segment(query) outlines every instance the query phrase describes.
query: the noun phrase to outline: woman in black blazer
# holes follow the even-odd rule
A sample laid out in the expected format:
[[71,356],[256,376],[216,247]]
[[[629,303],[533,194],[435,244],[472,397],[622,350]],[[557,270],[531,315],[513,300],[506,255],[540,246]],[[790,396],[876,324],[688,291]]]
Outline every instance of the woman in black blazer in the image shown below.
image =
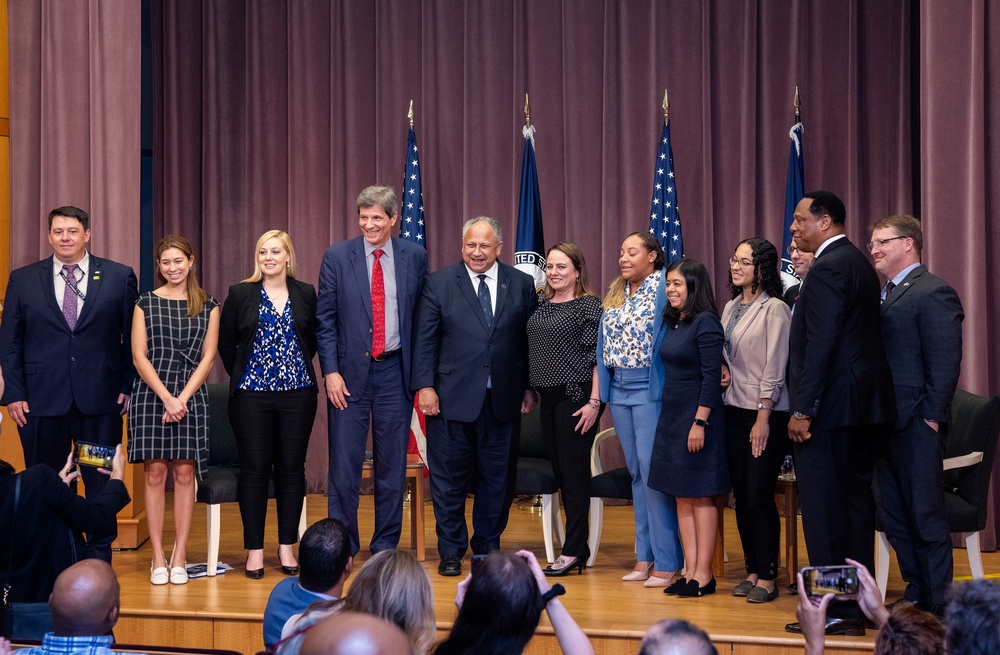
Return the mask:
[[239,503],[244,526],[244,545],[247,550],[246,576],[255,579],[264,576],[263,545],[268,483],[273,472],[278,519],[279,559],[283,573],[296,576],[299,568],[293,552],[305,488],[304,463],[317,405],[317,384],[312,361],[316,352],[315,322],[317,297],[313,285],[295,280],[296,260],[289,234],[273,229],[257,240],[254,275],[230,288],[221,316],[219,352],[230,379],[229,420],[236,435],[242,466],[239,487]]

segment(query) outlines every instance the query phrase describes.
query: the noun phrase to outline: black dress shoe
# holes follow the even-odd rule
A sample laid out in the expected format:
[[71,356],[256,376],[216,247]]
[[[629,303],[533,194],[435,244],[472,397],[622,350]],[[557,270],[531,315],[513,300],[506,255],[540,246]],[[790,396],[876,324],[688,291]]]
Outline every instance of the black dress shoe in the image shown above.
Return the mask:
[[439,575],[452,577],[461,575],[462,569],[462,559],[455,555],[444,555],[439,564],[438,571]]
[[679,577],[673,584],[663,590],[664,595],[677,595],[682,589],[686,588],[688,584],[688,580],[683,577]]
[[[825,635],[865,636],[865,622],[861,619],[841,619],[833,618],[827,620],[825,626]],[[785,629],[789,633],[802,634],[801,625],[797,622],[786,624]]]
[[261,579],[264,575],[264,568],[257,569],[253,569],[245,568],[245,574],[247,578],[254,579]]
[[300,566],[296,565],[297,566],[290,566],[281,565],[281,570],[283,574],[290,576],[295,576],[299,574],[300,570]]
[[701,587],[696,579],[689,580],[686,586],[678,590],[677,597],[699,597],[707,595],[714,594],[716,590],[716,580],[713,576],[709,583]]

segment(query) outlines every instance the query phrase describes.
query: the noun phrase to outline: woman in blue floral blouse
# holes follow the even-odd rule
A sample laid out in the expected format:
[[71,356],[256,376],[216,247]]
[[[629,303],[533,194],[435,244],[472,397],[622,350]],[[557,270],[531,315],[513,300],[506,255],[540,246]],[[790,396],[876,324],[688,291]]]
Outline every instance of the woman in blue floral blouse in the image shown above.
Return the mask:
[[629,235],[622,244],[619,261],[621,275],[613,281],[604,300],[597,356],[601,402],[607,402],[617,434],[623,447],[627,467],[631,476],[636,536],[637,563],[632,571],[622,578],[627,581],[644,581],[645,587],[668,587],[684,562],[678,534],[676,507],[673,497],[647,487],[655,431],[660,411],[663,382],[663,366],[653,342],[661,331],[665,302],[663,270],[666,257],[658,241],[647,232],[636,232]]
[[294,250],[288,234],[274,229],[261,236],[257,243],[254,274],[244,282],[231,286],[222,311],[219,345],[219,353],[230,376],[229,420],[236,435],[242,466],[239,487],[239,503],[244,526],[244,545],[248,552],[245,575],[256,580],[264,575],[263,543],[268,483],[273,471],[278,520],[279,558],[283,573],[296,576],[299,568],[293,551],[305,488],[304,462],[317,406],[317,386],[312,361],[316,351],[315,324],[317,296],[313,286],[295,279],[296,263]]

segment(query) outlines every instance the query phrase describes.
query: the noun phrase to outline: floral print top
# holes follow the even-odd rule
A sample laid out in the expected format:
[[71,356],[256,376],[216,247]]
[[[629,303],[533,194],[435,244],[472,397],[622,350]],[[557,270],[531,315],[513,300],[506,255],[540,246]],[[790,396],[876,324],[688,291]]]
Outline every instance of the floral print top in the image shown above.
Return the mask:
[[290,299],[286,299],[283,312],[279,315],[262,286],[258,326],[244,376],[239,383],[239,389],[251,391],[287,391],[313,386],[303,353],[298,343],[294,328],[291,303]]
[[607,368],[642,368],[651,366],[652,356],[653,330],[656,295],[662,271],[657,270],[647,276],[632,295],[626,297],[622,306],[605,310],[602,320],[602,326],[604,341],[603,353],[604,363]]

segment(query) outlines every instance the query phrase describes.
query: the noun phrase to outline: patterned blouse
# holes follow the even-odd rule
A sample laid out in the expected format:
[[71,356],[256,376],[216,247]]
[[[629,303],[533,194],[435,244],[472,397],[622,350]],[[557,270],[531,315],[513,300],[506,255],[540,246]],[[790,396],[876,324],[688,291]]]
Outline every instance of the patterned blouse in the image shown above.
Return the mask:
[[239,389],[253,391],[287,391],[313,386],[307,366],[295,333],[290,299],[286,299],[283,313],[278,314],[265,290],[261,287],[261,299],[258,324],[252,351],[249,357],[245,373],[239,385]]
[[592,381],[596,358],[596,348],[599,323],[602,311],[600,299],[590,295],[559,303],[543,301],[529,319],[527,325],[529,345],[529,380],[532,387],[538,388],[565,385],[567,395],[577,402],[584,398],[580,384]]
[[662,270],[656,270],[645,278],[630,298],[627,294],[622,306],[605,310],[602,320],[602,326],[604,341],[603,356],[605,366],[609,368],[642,368],[651,366],[652,356],[653,330],[656,296]]

